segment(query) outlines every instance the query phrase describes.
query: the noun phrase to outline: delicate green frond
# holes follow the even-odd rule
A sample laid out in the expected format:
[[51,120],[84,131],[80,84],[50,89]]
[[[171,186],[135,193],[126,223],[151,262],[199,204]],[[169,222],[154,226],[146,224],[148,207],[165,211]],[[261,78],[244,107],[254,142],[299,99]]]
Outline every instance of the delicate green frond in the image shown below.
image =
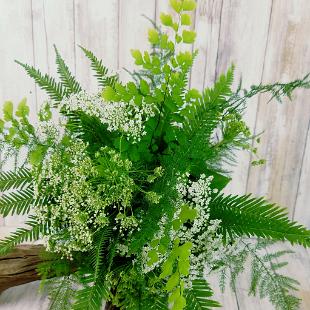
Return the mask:
[[117,83],[118,79],[118,75],[108,75],[109,71],[103,64],[103,61],[98,59],[91,51],[81,46],[80,47],[86,56],[91,62],[91,67],[94,71],[96,75],[94,75],[97,79],[99,86],[104,87],[109,86],[113,87],[116,81]]
[[30,170],[29,170],[25,168],[20,168],[15,171],[4,172],[4,171],[0,172],[0,191],[4,191],[12,189],[22,189],[26,186],[32,182],[32,176]]
[[77,283],[73,280],[73,276],[65,276],[67,277],[52,279],[48,281],[52,281],[48,287],[49,293],[49,298],[50,302],[48,306],[48,310],[71,310],[72,308],[72,301],[75,291],[73,287]]
[[306,247],[310,246],[310,231],[303,226],[293,221],[289,220],[286,209],[280,207],[274,204],[270,204],[263,198],[252,198],[251,195],[237,196],[230,195],[225,197],[221,194],[211,200],[210,207],[210,219],[221,219],[221,229],[224,237],[231,236],[255,236],[264,238],[268,238],[276,240],[287,240],[294,244],[300,244]]
[[22,66],[30,77],[33,78],[40,88],[46,91],[50,98],[54,100],[58,103],[59,102],[66,96],[66,94],[61,84],[56,82],[55,79],[46,74],[44,75],[37,69],[33,67],[26,64],[24,64],[16,60],[15,62]]
[[21,190],[16,191],[7,193],[0,196],[0,214],[5,217],[9,215],[19,214],[24,214],[29,213],[31,207],[36,206],[42,205],[46,202],[46,198],[34,198],[34,193],[32,188],[28,187],[28,188]]
[[78,290],[75,296],[75,302],[72,309],[75,310],[101,310],[103,300],[107,300],[109,296],[109,288],[106,283],[102,279],[98,279],[98,280],[94,282],[94,274],[89,275],[84,277],[83,280],[84,287],[82,289]]
[[71,73],[68,67],[65,63],[63,59],[57,49],[55,45],[54,46],[56,57],[57,71],[60,77],[60,79],[62,83],[66,90],[66,94],[68,95],[73,93],[77,93],[81,91],[81,87],[74,77]]
[[184,129],[190,136],[197,131],[203,129],[205,132],[205,139],[207,140],[210,136],[215,128],[217,127],[222,114],[229,104],[227,99],[231,94],[231,86],[233,82],[234,72],[234,66],[231,66],[225,75],[221,75],[217,81],[212,88],[208,88],[204,90],[202,97],[193,102],[182,109],[180,113],[185,119],[184,125]]
[[215,307],[220,307],[221,305],[216,301],[209,299],[213,296],[213,292],[207,281],[202,278],[191,281],[193,282],[192,283],[192,288],[187,290],[185,294],[187,304],[186,307],[187,310],[203,310],[212,309]]
[[257,247],[252,247],[247,244],[246,247],[252,257],[251,270],[251,278],[249,294],[257,295],[261,298],[267,297],[276,309],[287,310],[295,310],[299,309],[300,299],[293,295],[292,292],[298,290],[298,281],[287,276],[278,273],[279,269],[287,265],[287,262],[280,262],[277,260],[290,251],[280,251],[268,253],[262,256],[256,251]]
[[111,234],[111,229],[107,228],[106,228],[102,230],[101,230],[95,234],[93,244],[93,248],[91,252],[91,259],[94,270],[94,279],[98,278],[100,274],[100,269],[103,263],[105,257],[103,255],[103,251],[109,246],[106,244]]
[[23,243],[21,242],[30,241],[34,241],[39,239],[48,232],[48,226],[45,224],[39,224],[33,216],[29,216],[30,220],[25,223],[28,226],[30,226],[30,228],[19,228],[9,236],[2,240],[0,240],[0,255],[5,255],[17,245]]

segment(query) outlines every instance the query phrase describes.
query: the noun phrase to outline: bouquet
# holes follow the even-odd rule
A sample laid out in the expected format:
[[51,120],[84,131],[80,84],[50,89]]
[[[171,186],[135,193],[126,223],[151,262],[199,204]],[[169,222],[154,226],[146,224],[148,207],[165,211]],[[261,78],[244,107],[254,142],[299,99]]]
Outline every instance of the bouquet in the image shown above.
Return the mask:
[[45,244],[44,260],[37,269],[49,291],[50,309],[100,309],[105,300],[107,309],[175,309],[210,309],[221,305],[212,298],[212,289],[208,281],[215,272],[219,277],[219,285],[223,290],[227,281],[233,288],[247,261],[251,262],[250,294],[268,297],[276,309],[297,309],[300,301],[292,292],[297,289],[297,281],[281,274],[279,270],[285,263],[278,261],[286,251],[262,253],[262,249],[277,241],[287,241],[309,247],[310,233],[305,227],[288,219],[286,210],[261,198],[245,195],[225,195],[223,190],[230,181],[229,172],[236,159],[235,151],[239,149],[253,153],[257,158],[252,165],[264,164],[252,142],[260,139],[251,133],[242,117],[248,99],[261,93],[269,92],[272,99],[290,98],[295,88],[310,88],[310,75],[291,82],[252,86],[250,90],[243,89],[241,82],[236,90],[232,89],[234,65],[214,83],[201,92],[188,86],[188,76],[198,51],[182,51],[183,44],[193,44],[196,34],[191,29],[190,11],[195,10],[195,0],[170,0],[175,15],[160,14],[161,25],[153,24],[147,35],[151,46],[150,51],[130,50],[138,70],[130,73],[131,81],[125,83],[119,80],[119,75],[111,73],[91,51],[81,47],[90,63],[99,85],[98,92],[92,94],[83,89],[71,73],[55,46],[56,58],[60,82],[29,65],[17,61],[35,81],[51,98],[42,104],[35,124],[29,121],[29,106],[24,98],[15,109],[11,101],[3,104],[3,118],[0,122],[0,141],[3,163],[16,157],[20,159],[14,171],[0,172],[0,212],[2,216],[28,214],[27,227],[20,228],[0,242],[0,254],[5,255],[22,242],[41,240]]

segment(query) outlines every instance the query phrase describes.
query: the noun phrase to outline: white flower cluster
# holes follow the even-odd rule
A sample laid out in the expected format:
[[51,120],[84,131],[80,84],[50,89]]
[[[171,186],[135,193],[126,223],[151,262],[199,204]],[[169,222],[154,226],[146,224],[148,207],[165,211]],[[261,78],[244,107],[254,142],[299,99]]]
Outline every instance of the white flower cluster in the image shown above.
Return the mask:
[[47,239],[47,250],[60,253],[70,258],[73,251],[86,251],[90,248],[92,241],[92,233],[91,228],[102,227],[108,225],[108,219],[105,214],[105,208],[106,206],[101,198],[100,193],[93,189],[89,180],[95,173],[92,162],[85,152],[85,144],[78,142],[67,147],[65,151],[61,150],[57,150],[46,158],[41,173],[37,191],[43,191],[48,195],[53,196],[53,203],[35,208],[37,219],[43,223],[50,222],[51,233]]
[[[164,253],[157,251],[158,257],[158,261],[154,263],[151,265],[149,265],[149,257],[148,255],[150,251],[154,248],[158,250],[158,244],[154,245],[155,244],[151,245],[151,244],[143,247],[142,252],[141,259],[142,257],[142,269],[144,273],[147,273],[153,270],[157,267],[161,265],[167,258],[168,253]],[[154,235],[153,242],[155,241],[154,240],[159,241],[165,236],[165,232],[166,224],[168,223],[168,219],[166,215],[165,215],[160,219],[159,224],[159,229],[155,235]]]
[[87,115],[96,117],[100,119],[101,123],[107,125],[107,129],[110,131],[121,131],[130,139],[134,142],[138,142],[146,133],[144,126],[144,123],[150,118],[155,116],[156,108],[154,104],[143,103],[139,106],[132,101],[130,103],[122,102],[104,102],[100,94],[90,95],[83,91],[77,94],[74,94],[69,97],[64,99],[61,103],[61,107],[69,111],[82,111]]

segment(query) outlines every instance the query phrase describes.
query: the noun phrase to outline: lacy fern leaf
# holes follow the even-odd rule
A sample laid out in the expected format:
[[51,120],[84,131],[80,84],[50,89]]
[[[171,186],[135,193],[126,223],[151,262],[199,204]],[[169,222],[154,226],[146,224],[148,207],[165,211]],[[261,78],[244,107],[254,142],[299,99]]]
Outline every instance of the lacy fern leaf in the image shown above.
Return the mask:
[[207,281],[202,278],[191,281],[193,282],[192,283],[192,288],[187,290],[185,295],[187,303],[186,308],[188,310],[205,310],[212,309],[216,307],[220,307],[220,304],[216,301],[209,299],[213,296],[213,292],[209,285]]
[[48,232],[48,225],[44,224],[39,224],[34,217],[30,215],[29,217],[30,219],[25,224],[26,226],[30,226],[30,230],[29,228],[18,228],[17,230],[7,237],[1,240],[0,241],[0,255],[5,255],[17,245],[23,243],[21,242],[30,241],[34,241],[39,239]]
[[56,57],[57,71],[59,75],[63,85],[64,86],[66,90],[66,94],[69,95],[73,93],[77,93],[81,91],[81,87],[74,77],[72,75],[68,67],[61,56],[55,45],[54,46]]
[[20,168],[15,171],[4,172],[4,171],[0,172],[0,191],[6,191],[12,189],[22,189],[26,186],[32,182],[33,178],[31,173],[29,169],[24,168]]
[[30,188],[25,188],[27,189],[16,191],[18,192],[11,192],[7,194],[3,194],[0,198],[0,214],[5,217],[9,215],[19,214],[25,214],[29,213],[30,209],[33,205],[37,205],[40,201],[40,199],[34,199],[34,193],[32,189]]
[[41,89],[45,90],[50,97],[52,99],[57,103],[61,101],[66,95],[66,93],[61,84],[56,82],[55,79],[46,74],[44,75],[37,69],[36,69],[32,66],[27,65],[20,62],[16,60],[15,62],[22,66],[26,71],[29,76],[34,79],[37,84],[38,85],[39,85]]
[[50,302],[48,306],[48,310],[71,310],[72,308],[72,300],[75,292],[74,287],[75,284],[76,286],[76,281],[73,280],[73,276],[71,274],[70,276],[66,276],[62,278],[58,278],[50,280],[48,280],[52,283],[49,283],[48,287],[49,291],[49,298]]
[[103,61],[98,59],[91,51],[81,46],[80,47],[86,56],[91,62],[91,67],[94,71],[96,75],[94,75],[97,79],[99,86],[104,87],[108,86],[113,87],[118,80],[118,79],[117,75],[108,75],[109,71],[103,64]]
[[299,244],[306,247],[310,246],[310,231],[293,221],[289,220],[286,210],[274,204],[270,204],[263,198],[252,198],[251,195],[237,196],[225,196],[221,194],[214,198],[213,199],[210,204],[210,219],[221,219],[221,229],[224,237],[231,236],[255,236],[269,239],[280,240],[287,240],[293,244]]
[[75,301],[72,308],[74,310],[101,310],[103,300],[107,300],[109,296],[109,288],[106,284],[106,282],[98,278],[97,281],[94,281],[94,275],[90,274],[82,278],[82,282],[84,287],[76,292],[75,297]]

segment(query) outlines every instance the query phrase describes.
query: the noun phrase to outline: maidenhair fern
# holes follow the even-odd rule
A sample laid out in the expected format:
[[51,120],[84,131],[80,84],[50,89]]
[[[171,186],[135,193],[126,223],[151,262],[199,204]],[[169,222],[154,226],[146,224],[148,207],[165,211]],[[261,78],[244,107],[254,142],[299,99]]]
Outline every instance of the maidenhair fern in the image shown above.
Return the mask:
[[[238,279],[250,260],[251,270],[249,293],[263,298],[267,296],[276,309],[291,310],[298,308],[299,300],[293,294],[298,282],[283,275],[278,271],[286,264],[278,261],[287,252],[265,253],[266,241],[286,241],[306,247],[310,246],[310,231],[289,219],[284,209],[261,198],[223,194],[223,189],[231,180],[227,171],[237,159],[235,155],[236,148],[256,154],[252,144],[254,137],[241,115],[250,97],[269,92],[274,99],[290,98],[296,88],[310,88],[309,75],[291,82],[252,86],[250,90],[243,90],[240,82],[238,90],[233,89],[234,66],[229,67],[226,73],[219,76],[216,82],[201,92],[188,86],[189,76],[197,51],[181,51],[181,44],[194,44],[196,34],[191,28],[190,12],[196,8],[195,0],[169,0],[175,15],[160,14],[161,26],[152,22],[153,27],[148,32],[150,51],[130,50],[137,68],[130,74],[132,81],[122,82],[88,49],[81,47],[92,68],[99,87],[97,93],[89,94],[75,78],[55,46],[56,62],[59,81],[26,64],[17,61],[35,81],[51,97],[39,109],[37,127],[29,121],[30,108],[24,98],[15,109],[12,102],[6,102],[3,107],[3,118],[0,122],[0,145],[6,157],[25,154],[25,162],[16,171],[0,173],[0,211],[1,215],[28,214],[29,218],[24,228],[19,228],[0,242],[0,255],[8,254],[19,243],[43,239],[46,247],[38,271],[50,291],[50,310],[64,309],[89,310],[101,309],[104,301],[109,309],[199,310],[220,307],[219,303],[211,299],[213,295],[209,280],[210,274],[217,272],[221,289],[228,282],[233,289],[237,289]],[[257,244],[247,241],[248,237],[265,239]],[[264,164],[263,159],[257,159],[255,164]]]

